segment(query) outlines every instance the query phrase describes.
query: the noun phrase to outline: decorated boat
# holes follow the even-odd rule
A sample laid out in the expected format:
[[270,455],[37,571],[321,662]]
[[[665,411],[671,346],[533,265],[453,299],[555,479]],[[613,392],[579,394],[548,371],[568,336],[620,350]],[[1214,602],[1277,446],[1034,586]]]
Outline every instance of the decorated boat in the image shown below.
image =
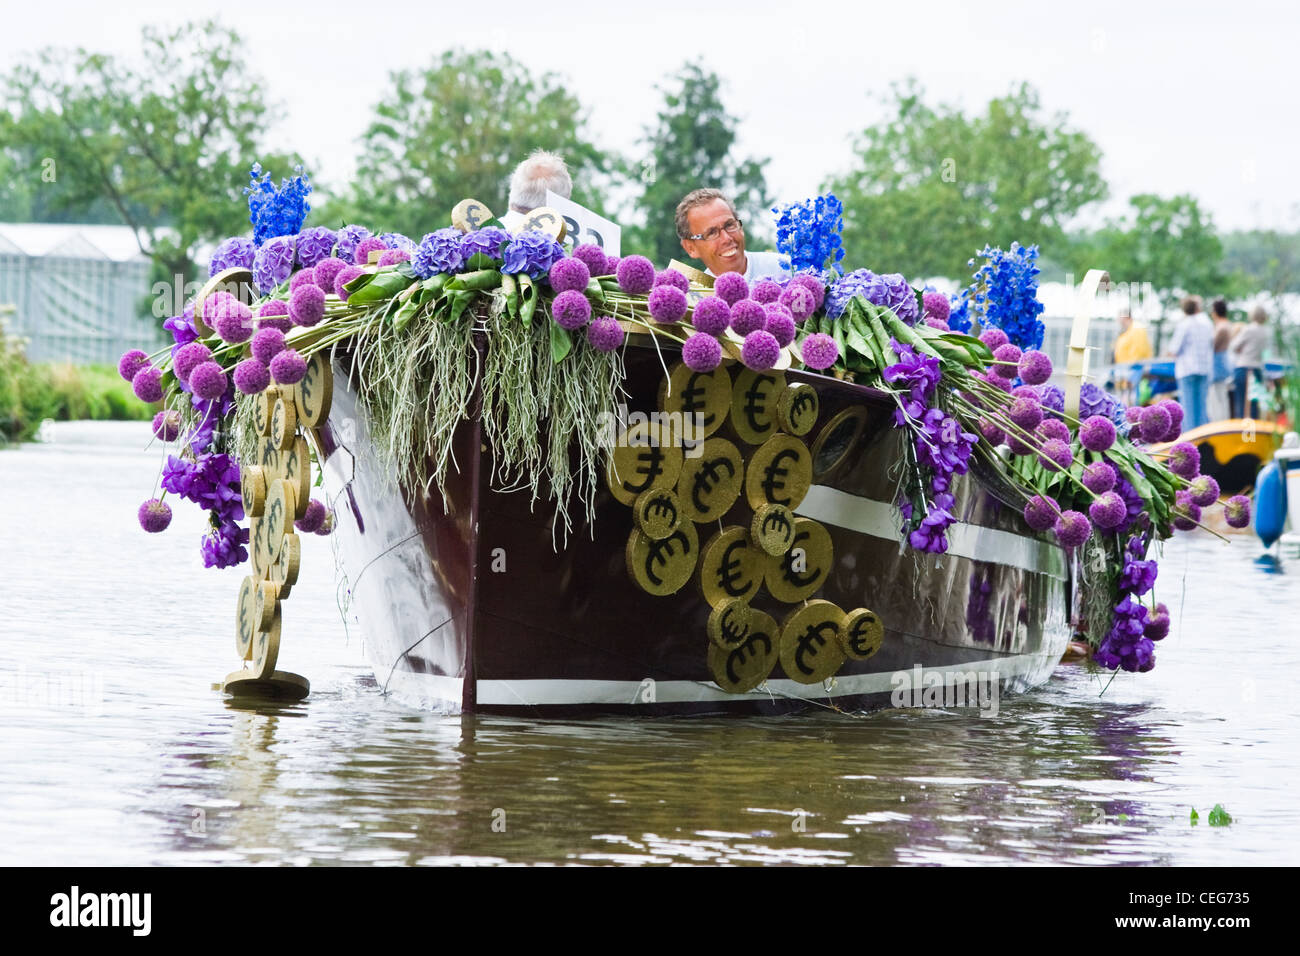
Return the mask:
[[[1169,612],[1151,599],[1157,569],[1147,550],[1176,528],[1194,528],[1219,488],[1197,472],[1194,446],[1175,445],[1159,459],[1147,447],[1178,433],[1177,403],[1141,410],[1086,406],[1079,387],[1087,331],[1077,329],[1065,390],[1049,386],[1031,249],[989,250],[971,288],[956,300],[910,286],[901,275],[839,270],[837,204],[810,200],[777,231],[792,271],[751,285],[735,272],[713,278],[582,244],[565,253],[563,215],[536,209],[513,235],[470,199],[420,242],[354,227],[270,230],[287,217],[266,207],[303,189],[253,179],[253,238],[232,237],[213,256],[210,279],[185,313],[166,322],[177,343],[164,357],[127,353],[120,369],[143,401],[167,400],[154,432],[180,446],[163,471],[162,488],[210,509],[214,528],[202,544],[207,564],[244,567],[234,618],[239,668],[223,684],[230,693],[306,694],[307,679],[275,669],[308,532],[333,534],[377,679],[385,690],[443,712],[551,715],[752,713],[966,704],[996,708],[997,693],[1042,684],[1077,634],[1101,669],[1150,670]],[[165,529],[171,508],[158,497],[140,506],[142,527]],[[1230,523],[1248,521],[1244,499],[1226,504]]]

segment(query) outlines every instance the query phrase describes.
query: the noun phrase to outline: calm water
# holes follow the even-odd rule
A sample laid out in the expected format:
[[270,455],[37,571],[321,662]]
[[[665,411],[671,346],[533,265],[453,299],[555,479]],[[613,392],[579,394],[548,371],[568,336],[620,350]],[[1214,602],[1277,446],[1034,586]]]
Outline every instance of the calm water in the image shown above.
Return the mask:
[[[142,424],[74,423],[54,427],[48,442],[0,452],[0,483],[6,506],[0,531],[0,864],[317,863],[477,863],[620,864],[713,863],[903,864],[1025,862],[1200,864],[1293,864],[1300,860],[1300,810],[1293,796],[1300,760],[1300,709],[1292,679],[1300,669],[1300,562],[1282,568],[1260,563],[1257,539],[1188,538],[1170,545],[1161,564],[1160,596],[1174,611],[1174,627],[1149,675],[1123,675],[1107,687],[1078,667],[1061,667],[1052,682],[1030,695],[1004,698],[995,718],[969,710],[890,711],[857,718],[826,714],[777,719],[542,722],[428,716],[382,696],[362,655],[360,629],[338,612],[330,541],[305,538],[302,578],[286,605],[280,667],[309,676],[313,694],[302,704],[256,711],[233,709],[210,686],[234,668],[233,619],[239,572],[203,570],[196,545],[203,518],[183,502],[167,534],[147,537],[135,524],[135,509],[151,492],[161,459]],[[1234,817],[1230,827],[1207,827],[1207,811],[1218,802]]]

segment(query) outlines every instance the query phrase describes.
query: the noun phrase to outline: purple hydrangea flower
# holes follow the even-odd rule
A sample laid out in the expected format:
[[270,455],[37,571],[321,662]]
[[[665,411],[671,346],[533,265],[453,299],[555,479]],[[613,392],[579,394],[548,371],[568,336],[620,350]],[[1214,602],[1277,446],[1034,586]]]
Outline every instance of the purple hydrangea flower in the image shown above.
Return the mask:
[[502,272],[508,274],[526,274],[531,278],[535,279],[549,272],[552,265],[564,256],[563,249],[553,237],[539,230],[529,230],[517,236],[504,250]]
[[411,238],[399,233],[385,233],[378,236],[388,249],[399,250],[407,253],[408,257],[413,256],[417,248],[417,244]]
[[256,286],[262,295],[268,295],[289,278],[293,271],[295,256],[294,237],[282,236],[269,239],[260,246],[257,250],[252,269]]
[[334,231],[320,226],[306,229],[299,233],[296,248],[299,263],[305,268],[312,268],[325,259],[329,257],[337,241],[337,237]]
[[860,295],[873,304],[891,309],[899,319],[910,325],[915,325],[919,317],[915,293],[901,274],[878,275],[865,268],[844,275],[832,285],[826,300],[826,314],[832,318],[840,318],[851,299]]
[[363,226],[353,224],[344,227],[337,233],[337,243],[335,251],[335,255],[346,263],[355,264],[355,252],[358,245],[364,240],[371,237],[371,231]]
[[219,244],[213,254],[209,266],[209,278],[214,276],[230,268],[252,269],[257,249],[252,239],[241,237],[231,237]]
[[412,260],[412,271],[419,278],[426,279],[436,274],[456,274],[464,268],[466,258],[463,245],[463,235],[455,228],[445,228],[426,234],[423,238]]

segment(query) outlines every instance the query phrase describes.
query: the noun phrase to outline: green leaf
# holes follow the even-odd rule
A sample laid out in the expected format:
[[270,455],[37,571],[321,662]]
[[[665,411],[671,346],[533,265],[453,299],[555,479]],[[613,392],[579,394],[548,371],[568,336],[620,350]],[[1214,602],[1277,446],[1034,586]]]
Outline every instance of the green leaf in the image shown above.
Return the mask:
[[1199,816],[1195,808],[1192,808],[1190,814],[1190,821],[1191,825],[1196,826],[1199,822]]
[[1210,826],[1214,827],[1231,825],[1232,821],[1231,817],[1221,804],[1215,804],[1208,816],[1208,822]]
[[445,320],[450,323],[455,323],[462,316],[465,311],[478,297],[478,293],[470,290],[461,290],[450,293],[450,308]]
[[597,276],[589,280],[586,292],[589,298],[593,299],[596,304],[604,306],[607,302],[605,289]]
[[569,332],[554,322],[550,322],[550,342],[551,354],[554,362],[559,363],[568,355],[572,348],[572,342]]
[[446,283],[446,288],[451,291],[457,291],[470,290],[483,291],[499,287],[502,283],[502,273],[496,269],[484,269],[476,271],[459,274]]
[[440,273],[432,276],[424,280],[421,285],[426,292],[440,295],[450,277],[446,274]]
[[494,269],[501,267],[499,261],[483,253],[475,253],[466,263],[465,268],[468,271]]
[[348,303],[351,305],[373,303],[389,299],[406,289],[412,284],[413,279],[396,272],[376,273],[367,284],[353,292],[348,284],[349,296]]
[[514,275],[502,274],[502,288],[504,293],[507,313],[510,317],[518,319],[519,313],[519,292],[518,283]]
[[392,319],[392,323],[395,331],[400,332],[404,330],[416,313],[421,304],[414,296],[402,304]]
[[531,279],[525,274],[520,273],[517,277],[519,286],[520,302],[519,317],[524,328],[529,328],[537,304],[538,292]]

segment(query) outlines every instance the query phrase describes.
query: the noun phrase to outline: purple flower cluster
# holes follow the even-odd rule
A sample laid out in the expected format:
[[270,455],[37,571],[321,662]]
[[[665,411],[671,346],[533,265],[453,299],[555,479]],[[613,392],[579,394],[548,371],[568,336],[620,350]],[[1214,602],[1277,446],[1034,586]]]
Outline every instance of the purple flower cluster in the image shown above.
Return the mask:
[[426,279],[436,274],[454,274],[462,270],[466,259],[462,241],[464,237],[456,228],[445,228],[426,234],[423,238],[412,260],[412,270],[417,278]]
[[205,567],[230,567],[247,560],[248,531],[237,524],[244,517],[240,487],[240,472],[237,464],[226,454],[199,454],[193,461],[170,455],[163,469],[161,485],[165,490],[197,504],[210,512],[212,529],[203,539],[201,546]]
[[1124,551],[1125,563],[1117,580],[1117,588],[1122,597],[1115,607],[1112,627],[1095,653],[1094,658],[1100,666],[1113,670],[1120,668],[1132,672],[1148,672],[1155,664],[1153,638],[1160,639],[1168,630],[1167,613],[1162,628],[1151,618],[1149,609],[1136,599],[1151,590],[1157,577],[1157,562],[1144,559],[1148,542],[1144,535],[1136,534],[1129,538]]
[[526,273],[531,279],[536,279],[547,273],[554,264],[565,256],[563,249],[553,237],[539,230],[529,230],[517,236],[505,249],[503,254],[504,262],[501,271],[507,274]]
[[252,269],[256,248],[252,240],[244,237],[232,237],[223,241],[215,250],[210,261],[209,272],[210,277],[215,276],[221,272],[231,268],[237,268]]
[[298,261],[303,268],[310,269],[323,260],[330,257],[337,240],[337,236],[334,231],[324,227],[313,227],[299,232],[296,245]]
[[860,295],[873,304],[891,309],[897,317],[909,325],[915,325],[919,317],[915,292],[901,274],[878,275],[866,269],[859,269],[845,275],[832,285],[825,301],[826,313],[830,318],[840,318],[851,299]]
[[504,229],[497,227],[487,227],[482,229],[465,234],[461,240],[461,252],[467,261],[475,255],[483,255],[493,260],[500,261],[503,257],[503,250],[511,241],[511,234]]

